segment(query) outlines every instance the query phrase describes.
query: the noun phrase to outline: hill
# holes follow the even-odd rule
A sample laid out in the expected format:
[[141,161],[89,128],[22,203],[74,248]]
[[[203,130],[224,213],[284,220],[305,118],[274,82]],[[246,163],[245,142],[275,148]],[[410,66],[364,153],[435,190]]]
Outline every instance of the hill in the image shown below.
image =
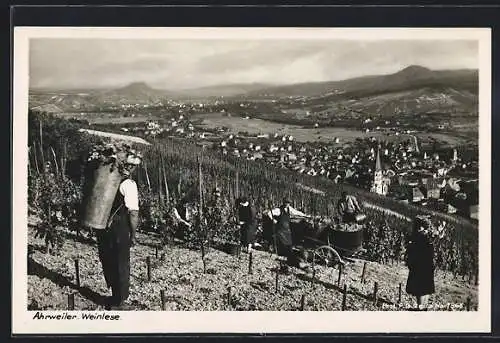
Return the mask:
[[105,102],[132,103],[154,103],[159,102],[164,99],[169,95],[165,90],[161,90],[153,88],[144,82],[133,82],[123,87],[105,91],[98,94],[100,99]]
[[[393,116],[423,114],[425,118],[417,117],[418,122],[436,127],[442,122],[436,122],[435,117],[446,122],[453,116],[452,124],[464,127],[466,131],[477,132],[478,96],[478,70],[435,70],[413,65],[392,74],[365,76],[338,81],[316,82],[277,86],[261,83],[219,85],[181,90],[166,90],[153,88],[144,82],[135,82],[119,88],[105,90],[101,89],[73,91],[35,90],[30,91],[30,106],[52,105],[57,107],[47,107],[56,112],[72,112],[85,110],[98,111],[102,108],[124,104],[158,104],[165,103],[169,100],[196,101],[221,97],[228,101],[236,103],[248,100],[265,105],[254,108],[256,113],[251,113],[253,117],[278,122],[308,124],[318,122],[325,125],[339,123],[347,118],[356,119],[374,116]],[[314,114],[306,118],[308,112]],[[475,116],[475,120],[469,121]]]
[[236,84],[226,84],[202,87],[198,88],[187,89],[176,91],[171,92],[173,97],[180,99],[188,98],[191,99],[200,99],[214,97],[228,97],[258,91],[265,88],[271,87],[273,85],[261,83],[238,83]]
[[417,88],[428,87],[451,87],[468,90],[477,93],[478,81],[478,70],[471,70],[467,69],[459,70],[432,70],[419,66],[409,66],[400,71],[393,74],[366,76],[337,81],[305,83],[274,87],[264,89],[244,94],[250,97],[272,97],[295,96],[303,96],[307,97],[325,95],[337,95],[343,98],[350,96],[358,97]]
[[144,82],[133,82],[123,87],[107,91],[105,94],[112,95],[118,95],[135,97],[140,96],[145,96],[158,95],[163,94],[163,92],[153,88]]

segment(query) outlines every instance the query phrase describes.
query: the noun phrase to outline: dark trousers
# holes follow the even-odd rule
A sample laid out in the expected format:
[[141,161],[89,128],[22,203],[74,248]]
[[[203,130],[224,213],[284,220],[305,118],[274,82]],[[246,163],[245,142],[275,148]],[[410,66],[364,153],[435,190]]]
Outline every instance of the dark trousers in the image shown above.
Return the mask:
[[112,301],[114,305],[120,305],[129,297],[130,275],[130,231],[127,225],[113,225],[108,230],[96,230],[96,234],[98,243],[98,250],[99,256],[107,286],[112,289]]

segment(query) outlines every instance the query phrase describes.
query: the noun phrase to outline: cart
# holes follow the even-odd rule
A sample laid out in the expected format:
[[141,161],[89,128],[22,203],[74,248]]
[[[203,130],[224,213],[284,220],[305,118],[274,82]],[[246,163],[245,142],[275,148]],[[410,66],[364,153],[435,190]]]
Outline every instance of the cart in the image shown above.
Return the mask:
[[292,239],[295,249],[302,253],[305,260],[314,264],[323,264],[330,267],[334,267],[339,264],[344,265],[348,262],[354,262],[353,258],[358,258],[366,251],[363,247],[363,238],[364,226],[362,223],[350,224],[344,224],[332,223],[324,225],[316,225],[310,222],[307,226],[303,220],[301,225],[294,225],[292,229]]

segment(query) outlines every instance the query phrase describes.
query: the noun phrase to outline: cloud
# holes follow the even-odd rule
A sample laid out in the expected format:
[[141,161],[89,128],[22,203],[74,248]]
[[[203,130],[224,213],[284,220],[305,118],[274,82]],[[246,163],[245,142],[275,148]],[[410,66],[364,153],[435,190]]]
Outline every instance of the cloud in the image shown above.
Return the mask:
[[412,63],[435,69],[478,68],[478,42],[461,40],[437,41],[428,40],[384,41],[322,40],[216,40],[78,39],[32,39],[30,46],[30,81],[32,87],[114,87],[137,81],[142,81],[158,88],[176,89],[201,87],[214,84],[263,82],[270,83],[288,83],[335,80],[359,76],[394,72]]

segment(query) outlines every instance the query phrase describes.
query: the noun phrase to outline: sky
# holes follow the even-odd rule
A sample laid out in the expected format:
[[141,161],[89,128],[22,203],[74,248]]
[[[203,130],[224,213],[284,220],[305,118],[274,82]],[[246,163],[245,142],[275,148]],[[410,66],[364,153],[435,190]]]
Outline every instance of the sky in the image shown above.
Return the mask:
[[410,65],[419,65],[432,69],[447,69],[478,68],[478,41],[463,40],[400,40],[373,41],[351,40],[232,40],[225,39],[213,40],[154,40],[62,38],[38,38],[30,40],[29,68],[30,78],[30,88],[110,88],[124,86],[132,82],[144,82],[155,88],[172,90],[189,89],[221,84],[252,83],[288,84],[306,82],[341,80],[357,76],[387,74],[396,72]]

